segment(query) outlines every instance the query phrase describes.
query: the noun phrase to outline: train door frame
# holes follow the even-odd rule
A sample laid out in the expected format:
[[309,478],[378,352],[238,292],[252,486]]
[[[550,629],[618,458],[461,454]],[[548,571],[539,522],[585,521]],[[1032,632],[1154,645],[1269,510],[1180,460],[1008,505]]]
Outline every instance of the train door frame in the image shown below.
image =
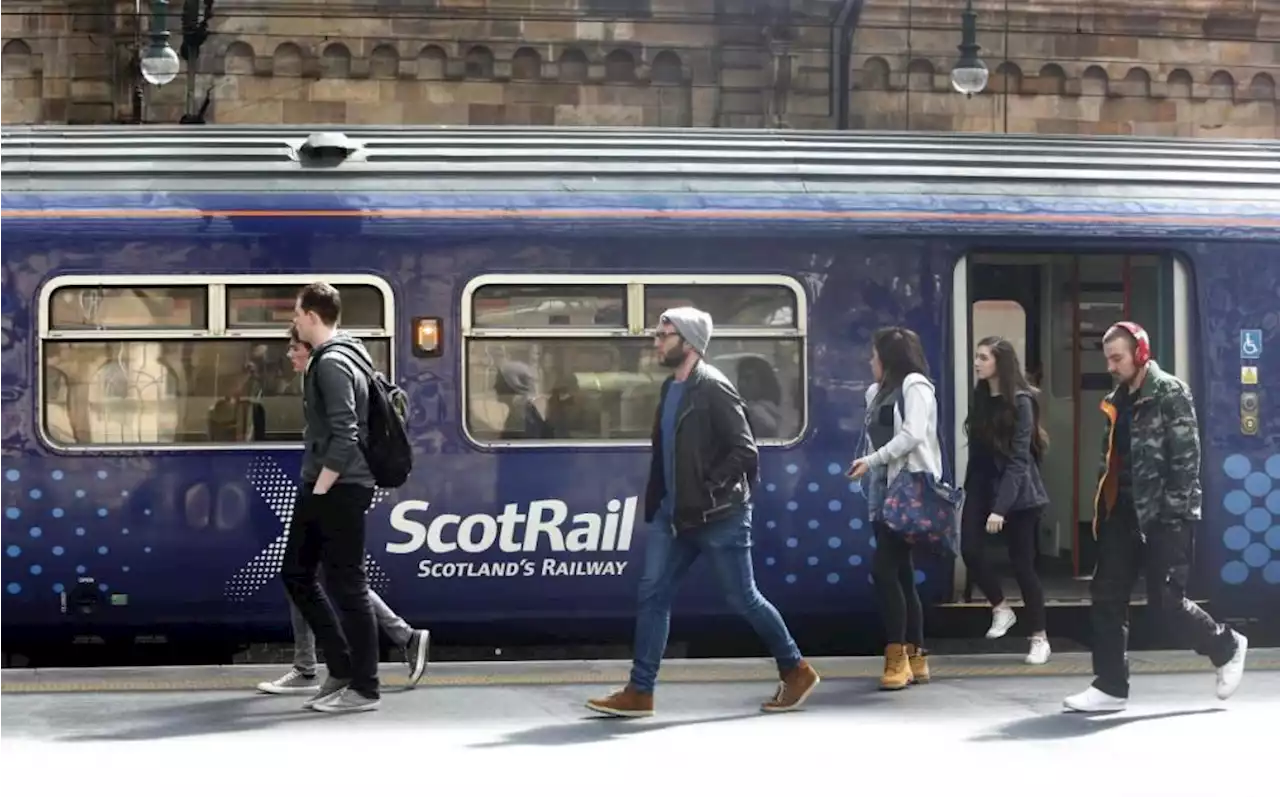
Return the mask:
[[[963,446],[965,420],[969,410],[970,386],[972,382],[973,308],[970,299],[970,258],[984,249],[974,246],[957,259],[952,271],[951,312],[952,373],[954,388],[952,427],[954,443],[950,451],[956,482],[962,481],[967,462],[967,447]],[[1171,342],[1173,347],[1172,372],[1190,385],[1195,396],[1201,396],[1200,385],[1191,352],[1197,338],[1198,327],[1193,326],[1193,270],[1188,260],[1178,252],[1160,247],[1143,248],[1142,253],[1159,254],[1166,260],[1170,281]],[[1031,244],[1015,247],[992,247],[991,251],[1021,251],[1030,254],[1056,254],[1076,252],[1082,254],[1124,254],[1120,248],[1103,250],[1092,247],[1067,247],[1049,244],[1039,246]],[[954,557],[951,599],[953,603],[963,603],[967,571],[961,556]],[[1080,441],[1078,429],[1074,435],[1073,447],[1078,457],[1086,441]],[[1073,368],[1077,399],[1074,403],[1079,412],[1078,365]],[[1201,413],[1200,422],[1203,431],[1205,416]],[[1091,580],[1091,574],[1082,576]],[[1155,358],[1161,359],[1158,350]]]

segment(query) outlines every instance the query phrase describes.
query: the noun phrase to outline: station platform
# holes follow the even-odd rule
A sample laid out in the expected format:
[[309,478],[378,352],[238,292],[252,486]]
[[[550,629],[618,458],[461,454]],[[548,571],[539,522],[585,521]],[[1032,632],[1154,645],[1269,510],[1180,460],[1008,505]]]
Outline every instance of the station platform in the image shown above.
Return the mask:
[[392,789],[472,795],[551,789],[554,794],[690,792],[713,788],[721,795],[882,790],[928,794],[987,794],[992,788],[1048,794],[1201,795],[1222,792],[1224,775],[1232,791],[1271,790],[1274,718],[1280,715],[1280,649],[1250,650],[1244,683],[1230,701],[1217,700],[1209,662],[1189,652],[1132,653],[1133,693],[1127,712],[1089,716],[1063,713],[1062,698],[1089,685],[1089,654],[1059,653],[1044,667],[1029,667],[1010,655],[932,656],[933,682],[891,694],[876,690],[881,661],[875,658],[812,659],[824,679],[801,712],[765,715],[757,707],[772,694],[777,672],[769,660],[670,660],[663,664],[654,718],[631,720],[599,718],[582,703],[626,682],[628,661],[569,661],[433,665],[416,689],[406,690],[404,665],[384,664],[385,688],[380,711],[339,717],[303,710],[304,697],[257,695],[254,684],[284,673],[280,666],[247,666],[116,669],[5,670],[0,675],[0,737],[7,783],[29,792],[82,779],[91,794],[136,796],[202,786],[349,794]]

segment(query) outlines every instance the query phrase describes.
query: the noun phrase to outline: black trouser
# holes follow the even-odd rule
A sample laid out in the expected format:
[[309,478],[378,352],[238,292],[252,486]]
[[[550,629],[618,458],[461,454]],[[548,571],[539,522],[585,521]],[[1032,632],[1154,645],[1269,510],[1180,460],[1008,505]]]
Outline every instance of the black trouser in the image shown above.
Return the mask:
[[[373,609],[369,601],[365,557],[365,514],[371,503],[373,488],[349,484],[336,484],[323,496],[312,495],[313,483],[306,483],[301,488],[294,508],[282,568],[282,575],[288,593],[315,635],[331,677],[351,681],[350,688],[368,698],[379,697],[378,660],[378,627]],[[325,567],[325,590],[321,590],[317,577],[319,566]],[[341,616],[341,626],[330,602],[331,598]]]
[[[1036,538],[1042,513],[1041,507],[1007,513],[1001,533],[1006,539],[1015,576],[1025,604],[1026,629],[1034,633],[1046,630],[1044,593],[1036,569]],[[1003,602],[1004,596],[999,577],[985,559],[986,545],[995,535],[987,533],[985,526],[990,512],[990,497],[978,489],[967,496],[962,512],[961,553],[971,581],[978,586],[994,607]]]
[[881,608],[888,644],[911,643],[923,649],[923,611],[916,584],[911,544],[878,521],[873,523],[876,545],[872,567],[874,580]]
[[1091,585],[1093,637],[1092,661],[1095,676],[1094,687],[1114,697],[1128,698],[1129,674],[1127,658],[1128,614],[1131,592],[1138,576],[1145,575],[1149,611],[1151,618],[1177,637],[1177,643],[1208,657],[1216,668],[1226,664],[1235,654],[1236,642],[1229,629],[1218,623],[1185,595],[1189,566],[1191,524],[1184,522],[1153,525],[1144,544],[1138,533],[1137,518],[1131,503],[1122,497],[1107,520],[1100,524],[1097,547],[1097,566]]

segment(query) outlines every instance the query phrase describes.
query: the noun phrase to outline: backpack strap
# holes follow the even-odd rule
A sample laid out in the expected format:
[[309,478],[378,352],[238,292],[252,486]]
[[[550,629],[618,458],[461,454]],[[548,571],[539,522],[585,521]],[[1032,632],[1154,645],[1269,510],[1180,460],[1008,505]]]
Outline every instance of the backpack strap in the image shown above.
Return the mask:
[[[939,447],[942,470],[942,481],[947,484],[954,485],[954,475],[949,475],[950,469],[946,445],[941,429],[936,429],[936,436]],[[897,401],[900,417],[905,421],[906,414],[905,403],[905,383],[901,388]],[[935,403],[936,415],[940,420],[942,416],[940,403],[935,396]]]
[[[370,394],[374,389],[374,372],[371,366],[365,363],[363,358],[359,356],[358,351],[353,345],[345,341],[337,341],[330,348],[320,354],[319,360],[331,353],[335,354],[352,365],[366,377]],[[317,389],[316,393],[323,408],[324,402],[323,390]]]
[[359,350],[353,344],[344,340],[335,342],[329,349],[321,353],[321,358],[330,353],[337,354],[353,365],[372,382],[374,378],[374,371],[371,365],[367,364],[359,354]]

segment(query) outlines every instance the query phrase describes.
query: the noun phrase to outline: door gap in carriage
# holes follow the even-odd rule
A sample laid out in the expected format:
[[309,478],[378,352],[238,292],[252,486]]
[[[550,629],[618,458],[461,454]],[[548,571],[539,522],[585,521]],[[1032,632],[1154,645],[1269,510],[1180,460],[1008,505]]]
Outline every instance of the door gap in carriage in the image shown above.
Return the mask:
[[[1186,277],[1182,264],[1167,254],[1144,252],[1014,251],[975,251],[960,263],[956,277],[957,318],[963,318],[966,329],[955,338],[964,348],[954,358],[957,385],[972,386],[972,351],[978,340],[996,334],[1011,340],[1031,381],[1041,390],[1042,420],[1050,436],[1050,449],[1041,470],[1052,503],[1045,512],[1037,539],[1039,569],[1048,605],[1078,605],[1087,601],[1096,555],[1092,533],[1093,507],[1103,423],[1099,403],[1113,385],[1101,351],[1102,336],[1113,321],[1133,319],[1149,331],[1158,360],[1181,377],[1190,380],[1187,324]],[[987,546],[1011,602],[1022,603],[1004,545]],[[968,409],[969,394],[956,396],[957,471],[962,474],[968,455],[960,428]],[[963,576],[956,581],[956,599],[964,604],[985,602],[981,593]],[[1145,585],[1138,581],[1131,602],[1145,604]]]

